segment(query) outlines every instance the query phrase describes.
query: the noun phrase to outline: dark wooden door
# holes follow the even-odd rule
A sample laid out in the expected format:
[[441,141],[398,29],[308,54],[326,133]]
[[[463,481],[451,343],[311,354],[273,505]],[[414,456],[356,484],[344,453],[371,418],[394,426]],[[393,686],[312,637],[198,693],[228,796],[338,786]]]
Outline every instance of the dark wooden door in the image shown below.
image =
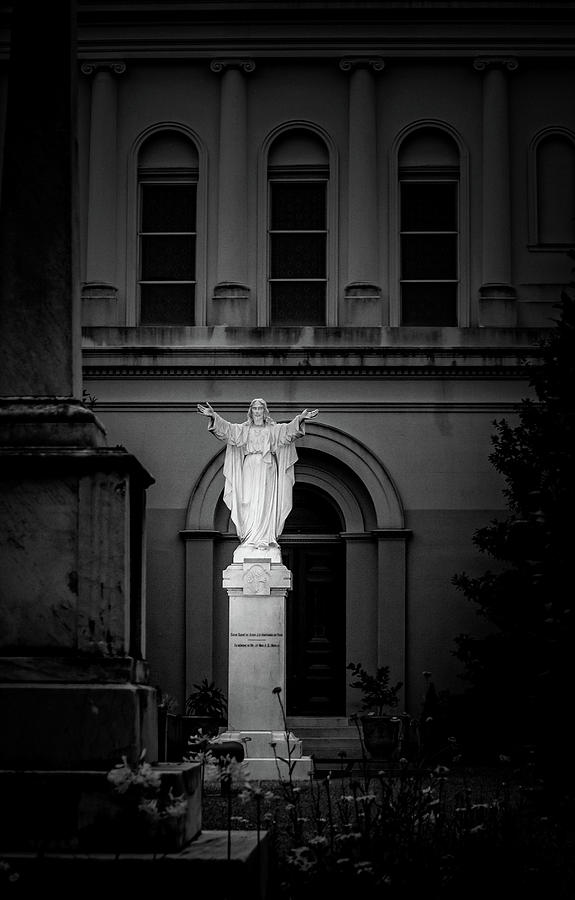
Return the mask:
[[286,696],[287,714],[293,716],[332,716],[345,715],[345,550],[343,542],[337,540],[321,543],[316,534],[307,545],[305,535],[299,535],[299,542],[282,545],[283,562],[292,572],[294,586],[287,599]]

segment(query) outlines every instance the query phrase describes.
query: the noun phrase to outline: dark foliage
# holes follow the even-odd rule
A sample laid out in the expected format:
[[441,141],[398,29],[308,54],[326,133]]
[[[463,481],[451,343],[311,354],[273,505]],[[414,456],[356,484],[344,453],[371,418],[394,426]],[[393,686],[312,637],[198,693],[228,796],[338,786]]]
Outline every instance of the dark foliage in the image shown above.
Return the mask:
[[403,682],[397,682],[394,686],[390,686],[390,666],[378,666],[374,675],[363,668],[362,662],[355,663],[351,662],[345,667],[352,672],[353,679],[349,685],[362,691],[361,711],[372,711],[378,716],[383,716],[385,707],[396,707],[399,702],[398,693],[403,686]]
[[571,562],[575,500],[575,424],[573,402],[575,379],[575,282],[562,292],[554,328],[541,344],[541,363],[530,367],[530,383],[537,398],[521,401],[518,425],[496,420],[490,461],[504,477],[508,516],[476,531],[473,540],[477,547],[497,561],[497,567],[475,578],[460,572],[452,581],[478,608],[478,613],[494,626],[489,636],[477,638],[467,634],[458,636],[455,654],[464,664],[464,678],[469,682],[464,711],[472,739],[499,744],[500,751],[531,743],[545,757],[558,750],[553,737],[562,732],[570,720],[573,692],[573,651],[575,635]]
[[201,683],[192,685],[194,689],[189,695],[186,700],[185,707],[185,716],[195,716],[214,717],[220,719],[224,719],[226,714],[227,706],[227,701],[221,689],[217,687],[214,681],[209,682],[205,676]]

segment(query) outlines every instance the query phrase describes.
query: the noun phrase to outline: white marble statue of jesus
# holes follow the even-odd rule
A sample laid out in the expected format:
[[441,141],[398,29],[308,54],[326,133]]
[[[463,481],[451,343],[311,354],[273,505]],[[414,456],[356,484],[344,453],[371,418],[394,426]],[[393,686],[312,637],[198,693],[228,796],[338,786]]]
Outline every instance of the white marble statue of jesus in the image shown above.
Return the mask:
[[224,501],[230,510],[240,541],[240,549],[262,552],[272,550],[279,553],[278,538],[282,532],[285,521],[292,507],[292,495],[294,480],[294,465],[298,458],[293,442],[305,434],[305,421],[318,416],[318,410],[303,410],[289,423],[276,423],[270,416],[266,402],[259,397],[251,401],[246,421],[239,424],[230,423],[217,414],[208,402],[197,405],[198,412],[210,418],[209,429],[217,438],[227,444],[224,468]]

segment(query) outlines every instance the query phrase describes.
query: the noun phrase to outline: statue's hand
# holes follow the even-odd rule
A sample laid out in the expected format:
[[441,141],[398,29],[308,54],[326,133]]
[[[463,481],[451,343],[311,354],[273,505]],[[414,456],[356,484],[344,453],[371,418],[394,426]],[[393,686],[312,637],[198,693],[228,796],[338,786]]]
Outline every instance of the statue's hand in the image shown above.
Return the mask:
[[319,414],[319,409],[308,410],[306,407],[299,416],[300,420],[305,420],[309,419],[314,418]]
[[197,411],[202,414],[206,416],[215,417],[215,412],[207,400],[205,405],[197,404]]

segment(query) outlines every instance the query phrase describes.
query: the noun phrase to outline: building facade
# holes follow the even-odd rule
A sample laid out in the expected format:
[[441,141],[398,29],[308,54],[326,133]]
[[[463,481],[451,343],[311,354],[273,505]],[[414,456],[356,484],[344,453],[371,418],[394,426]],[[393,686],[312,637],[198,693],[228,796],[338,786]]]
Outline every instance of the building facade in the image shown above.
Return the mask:
[[154,682],[183,701],[192,684],[206,675],[225,687],[227,675],[227,596],[220,581],[237,541],[223,499],[223,454],[195,407],[207,399],[227,420],[243,421],[251,398],[264,397],[275,420],[286,421],[307,406],[321,411],[299,443],[294,507],[281,542],[284,561],[294,575],[288,606],[287,699],[289,716],[311,721],[347,716],[358,707],[344,668],[350,660],[390,666],[392,679],[405,681],[404,706],[417,713],[426,669],[440,688],[460,688],[453,638],[462,631],[480,631],[480,621],[451,583],[453,573],[485,569],[472,544],[473,531],[505,510],[501,481],[488,461],[494,419],[513,418],[519,400],[529,393],[526,363],[538,360],[537,341],[551,325],[562,286],[571,278],[567,248],[575,243],[575,109],[573,101],[575,3],[251,2],[105,3],[82,0],[79,5],[79,154],[84,386],[111,441],[126,446],[156,478],[147,495],[147,656]]

